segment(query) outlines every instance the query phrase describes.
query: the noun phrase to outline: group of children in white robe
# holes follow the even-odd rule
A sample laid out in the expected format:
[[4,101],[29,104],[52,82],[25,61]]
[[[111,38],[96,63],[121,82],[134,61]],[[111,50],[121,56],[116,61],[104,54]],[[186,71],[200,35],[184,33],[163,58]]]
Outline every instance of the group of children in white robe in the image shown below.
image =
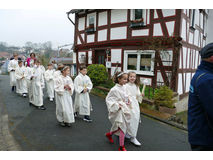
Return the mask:
[[[53,68],[53,64],[48,64],[48,68],[45,72],[45,68],[41,65],[39,60],[34,60],[30,67],[23,65],[23,61],[18,61],[18,55],[14,53],[14,59],[10,61],[8,66],[8,70],[10,74],[10,85],[12,86],[12,90],[24,97],[29,97],[29,105],[37,108],[41,110],[46,110],[43,103],[43,90],[45,87],[45,80],[46,82],[47,93],[50,101],[53,102],[55,98],[56,106],[56,117],[58,121],[61,126],[66,126],[70,127],[71,123],[75,123],[75,119],[79,114],[84,116],[83,120],[89,122],[93,122],[90,118],[90,111],[92,110],[92,106],[90,101],[89,94],[93,86],[93,85],[90,79],[87,75],[87,68],[84,66],[80,67],[79,75],[75,78],[74,83],[69,75],[70,71],[69,67],[59,63],[57,71]],[[74,104],[73,106],[72,97],[74,90],[76,94]]]
[[[75,118],[78,114],[84,116],[83,120],[91,123],[90,112],[93,109],[90,101],[89,93],[93,87],[93,85],[90,79],[87,75],[87,70],[86,66],[80,67],[79,75],[75,78],[74,83],[69,75],[70,71],[69,67],[62,64],[58,64],[58,69],[54,71],[52,64],[49,64],[47,71],[41,66],[39,61],[36,59],[32,67],[25,67],[14,55],[14,60],[11,60],[8,67],[8,71],[10,72],[10,85],[17,87],[16,91],[25,97],[28,92],[30,106],[31,105],[35,106],[39,109],[44,110],[46,109],[43,104],[43,90],[45,81],[46,79],[47,92],[49,99],[52,102],[55,98],[56,108],[56,117],[60,125],[69,127],[75,122]],[[143,96],[139,88],[139,84],[136,77],[136,73],[132,72],[128,74],[123,72],[118,72],[115,76],[115,86],[111,89],[106,98],[106,103],[108,110],[108,117],[112,125],[110,132],[106,133],[106,136],[111,143],[114,143],[112,136],[114,134],[119,135],[119,151],[126,151],[124,144],[125,137],[130,139],[133,144],[140,146],[140,142],[136,138],[137,132],[140,120],[140,115],[139,102],[141,102]],[[75,92],[75,100],[73,106],[72,97],[74,90]]]

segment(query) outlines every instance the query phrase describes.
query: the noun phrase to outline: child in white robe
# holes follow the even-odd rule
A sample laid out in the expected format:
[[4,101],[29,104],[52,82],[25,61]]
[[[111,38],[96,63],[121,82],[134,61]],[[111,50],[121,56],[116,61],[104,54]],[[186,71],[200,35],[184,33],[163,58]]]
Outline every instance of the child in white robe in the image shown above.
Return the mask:
[[70,124],[75,122],[74,115],[72,97],[70,96],[72,96],[74,89],[74,87],[73,82],[69,75],[70,71],[70,70],[68,66],[65,66],[61,71],[62,73],[56,81],[55,87],[55,91],[58,97],[58,102],[56,108],[56,115],[57,119],[61,126],[66,126],[70,127],[72,125]]
[[14,58],[12,61],[11,59],[8,65],[8,70],[10,77],[10,86],[12,87],[12,91],[14,91],[16,86],[16,84],[15,71],[18,66],[18,54],[15,53],[13,54]]
[[83,120],[87,122],[92,122],[92,120],[90,118],[90,111],[92,110],[92,106],[90,100],[89,93],[91,90],[93,86],[93,85],[89,77],[89,76],[85,75],[87,74],[87,70],[86,66],[81,66],[80,69],[80,71],[78,75],[75,79],[74,81],[75,93],[76,91],[75,97],[74,108],[75,112],[75,116],[77,116],[79,112],[79,115],[83,115],[84,116]]
[[25,63],[26,67],[26,73],[27,77],[26,75],[27,87],[28,91],[29,103],[31,106],[33,98],[32,88],[32,84],[31,77],[33,76],[34,68],[34,63],[30,63],[32,64],[29,66],[26,64]]
[[126,149],[124,145],[125,134],[131,134],[127,132],[129,127],[130,127],[131,115],[131,110],[130,112],[131,106],[131,98],[130,94],[126,88],[125,84],[127,83],[128,77],[127,73],[121,72],[117,72],[119,73],[116,73],[114,82],[117,84],[111,89],[106,98],[106,102],[107,106],[109,112],[108,117],[112,125],[110,132],[106,133],[106,136],[111,143],[113,143],[112,135],[115,134],[119,135],[119,145],[120,143],[119,151],[126,151]]
[[[39,62],[38,65],[39,69],[40,68],[42,72],[43,78],[45,77],[45,71],[46,71],[44,66],[42,65],[40,61],[37,62]],[[44,84],[42,89],[46,88],[45,87],[45,82]]]
[[53,102],[54,96],[54,82],[53,77],[54,79],[54,74],[55,70],[53,68],[52,64],[48,64],[48,68],[46,72],[45,73],[45,78],[47,87],[47,91],[48,95],[50,101]]
[[140,86],[140,82],[135,72],[129,72],[128,75],[128,81],[129,81],[126,85],[127,90],[131,93],[132,99],[132,106],[131,113],[130,128],[128,128],[130,133],[131,133],[130,141],[134,144],[138,146],[142,145],[141,144],[136,138],[139,124],[140,120],[140,110],[139,103],[141,103],[143,97],[139,87]]
[[36,107],[41,110],[46,110],[46,109],[43,104],[43,90],[42,90],[44,87],[44,80],[43,73],[39,66],[39,61],[37,60],[35,60],[35,64],[33,70],[33,74],[30,79],[31,79],[32,91],[32,102],[30,102],[30,104],[35,106]]
[[[64,65],[60,63],[58,66],[57,70],[53,73],[54,89],[55,88],[57,79],[60,77],[61,73],[61,71],[64,67]],[[56,107],[60,105],[58,104],[59,102],[58,96],[55,92],[55,99]],[[56,110],[57,112],[57,107]]]
[[26,77],[27,75],[25,66],[24,66],[22,61],[18,61],[19,68],[18,66],[15,71],[16,83],[16,93],[20,94],[21,95],[26,98],[28,92],[27,88],[27,84]]

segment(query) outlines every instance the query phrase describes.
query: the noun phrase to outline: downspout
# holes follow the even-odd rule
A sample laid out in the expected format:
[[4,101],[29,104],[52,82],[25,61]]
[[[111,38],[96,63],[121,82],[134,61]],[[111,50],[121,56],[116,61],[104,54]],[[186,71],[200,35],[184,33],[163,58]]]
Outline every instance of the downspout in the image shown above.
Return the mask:
[[74,26],[75,26],[75,24],[69,16],[70,14],[70,12],[67,12],[67,17]]

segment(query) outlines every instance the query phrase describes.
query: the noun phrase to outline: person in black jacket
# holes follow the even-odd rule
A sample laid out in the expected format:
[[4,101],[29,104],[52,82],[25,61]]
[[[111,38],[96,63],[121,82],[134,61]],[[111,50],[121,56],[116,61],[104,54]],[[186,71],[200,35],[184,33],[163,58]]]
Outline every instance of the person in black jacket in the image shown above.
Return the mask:
[[201,64],[199,65],[197,70],[191,81],[190,89],[189,93],[188,110],[188,134],[189,142],[193,151],[209,151],[213,150],[213,43],[210,43],[201,49],[200,54],[202,61],[201,59]]

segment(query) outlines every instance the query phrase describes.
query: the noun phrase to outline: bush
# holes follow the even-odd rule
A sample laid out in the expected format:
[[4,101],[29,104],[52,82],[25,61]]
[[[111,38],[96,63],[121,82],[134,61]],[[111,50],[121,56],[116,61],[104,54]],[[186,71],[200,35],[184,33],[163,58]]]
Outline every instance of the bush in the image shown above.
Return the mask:
[[105,66],[101,64],[91,64],[93,65],[89,65],[87,69],[88,69],[88,75],[91,79],[91,80],[94,85],[95,86],[96,86],[104,82],[108,79],[108,73]]
[[156,90],[154,97],[154,102],[157,107],[161,106],[171,108],[175,108],[174,104],[176,101],[177,100],[173,100],[173,91],[166,86],[164,86],[160,87],[160,88]]
[[112,89],[110,88],[114,87],[115,84],[112,79],[110,79],[98,85],[101,86],[105,88]]

